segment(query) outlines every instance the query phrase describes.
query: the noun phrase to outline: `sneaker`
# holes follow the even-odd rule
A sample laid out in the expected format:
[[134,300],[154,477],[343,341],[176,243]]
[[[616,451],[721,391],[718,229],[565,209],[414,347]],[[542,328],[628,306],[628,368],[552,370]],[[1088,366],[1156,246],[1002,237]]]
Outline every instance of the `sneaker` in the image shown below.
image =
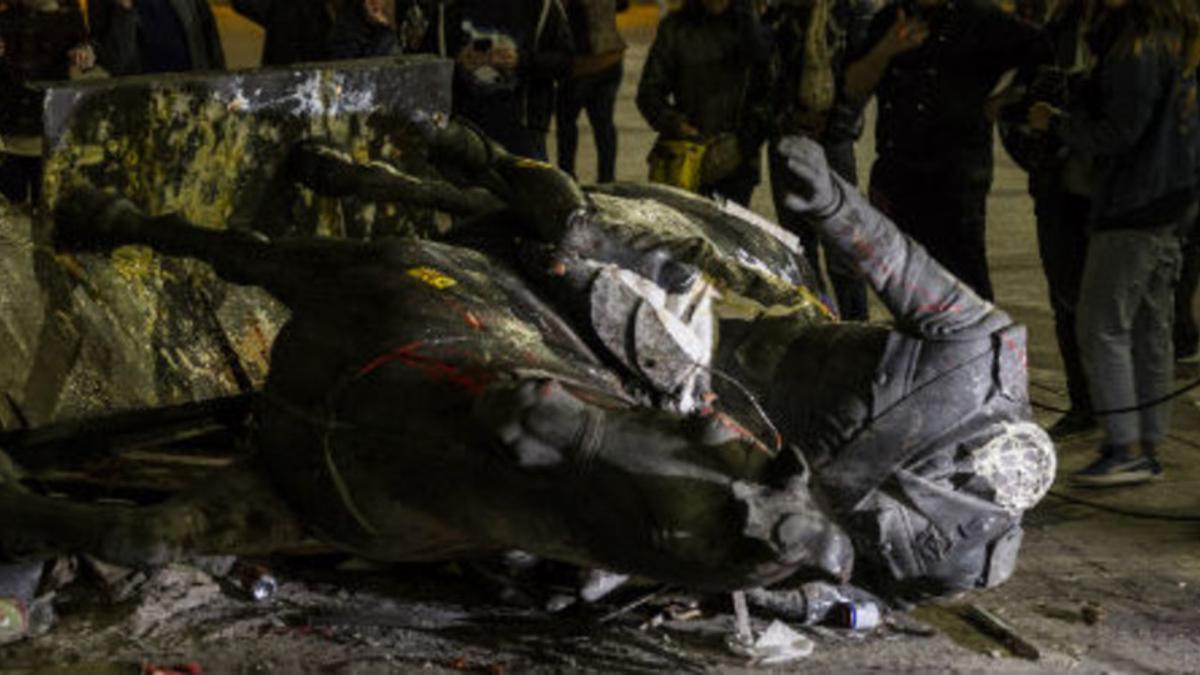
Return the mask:
[[1097,428],[1097,424],[1093,416],[1088,412],[1071,409],[1046,430],[1052,439],[1059,440],[1079,434],[1091,431]]
[[1131,459],[1125,451],[1109,447],[1103,449],[1101,457],[1083,469],[1073,474],[1071,478],[1073,484],[1080,486],[1099,487],[1106,487],[1138,484],[1152,481],[1160,478],[1163,470],[1156,457],[1144,455]]

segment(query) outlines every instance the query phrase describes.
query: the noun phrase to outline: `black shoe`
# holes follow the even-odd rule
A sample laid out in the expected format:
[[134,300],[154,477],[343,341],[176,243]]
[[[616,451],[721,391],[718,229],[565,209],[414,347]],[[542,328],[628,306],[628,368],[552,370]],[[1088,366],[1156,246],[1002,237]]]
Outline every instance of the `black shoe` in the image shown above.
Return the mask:
[[1161,465],[1155,457],[1146,455],[1131,459],[1123,449],[1106,446],[1101,449],[1101,457],[1083,469],[1073,474],[1071,478],[1072,483],[1079,486],[1094,487],[1108,487],[1146,483],[1160,478],[1163,471]]
[[1052,439],[1058,440],[1097,429],[1096,419],[1088,412],[1073,409],[1061,417],[1046,430]]
[[1176,345],[1175,350],[1175,361],[1181,363],[1196,363],[1200,362],[1200,343],[1195,342],[1191,342],[1183,346]]

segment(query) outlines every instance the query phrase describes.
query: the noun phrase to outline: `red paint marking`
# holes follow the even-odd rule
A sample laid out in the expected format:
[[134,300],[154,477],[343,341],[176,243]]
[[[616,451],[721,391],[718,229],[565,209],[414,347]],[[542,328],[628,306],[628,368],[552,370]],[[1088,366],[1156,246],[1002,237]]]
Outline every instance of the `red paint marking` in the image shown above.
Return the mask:
[[396,348],[391,352],[380,356],[367,363],[356,375],[356,377],[362,377],[367,375],[382,366],[402,358],[420,348],[424,345],[424,341],[417,341]]
[[[769,454],[769,449],[753,434],[746,428],[724,413],[717,413],[717,419],[723,426],[732,431],[746,440],[752,442],[754,446]],[[779,441],[781,444],[782,440],[780,437]]]
[[470,372],[459,366],[417,353],[427,345],[422,341],[416,341],[396,348],[390,352],[375,358],[358,371],[356,377],[363,377],[388,364],[397,363],[419,371],[427,379],[434,382],[445,382],[459,387],[474,395],[480,395],[484,388],[495,380],[495,375],[487,372]]
[[485,326],[483,321],[473,312],[461,303],[449,297],[444,300],[451,308],[460,313],[467,325],[476,330],[483,330]]
[[945,313],[955,314],[960,312],[962,308],[958,303],[930,303],[917,306],[917,312],[936,313],[940,314]]
[[1010,337],[1005,336],[1003,340],[1006,347],[1014,352],[1018,357],[1023,369],[1027,369],[1027,353],[1015,340]]

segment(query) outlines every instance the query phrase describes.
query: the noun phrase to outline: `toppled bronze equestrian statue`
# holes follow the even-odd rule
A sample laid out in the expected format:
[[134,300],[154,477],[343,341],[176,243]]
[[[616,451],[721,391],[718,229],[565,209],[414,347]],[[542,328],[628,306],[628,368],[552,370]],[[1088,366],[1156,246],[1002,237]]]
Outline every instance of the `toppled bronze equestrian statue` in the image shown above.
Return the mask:
[[1054,446],[1029,419],[1024,329],[955,279],[829,170],[817,144],[790,138],[781,147],[806,190],[788,201],[854,262],[894,316],[894,325],[839,323],[805,290],[802,257],[767,231],[704,200],[662,187],[619,185],[583,190],[556,168],[511,156],[465,126],[425,121],[432,156],[455,181],[427,188],[387,167],[355,165],[327,147],[300,147],[291,170],[319,189],[457,204],[476,213],[440,242],[399,238],[371,243],[311,239],[270,241],[253,233],[196,228],[175,215],[147,216],[126,201],[86,188],[65,197],[58,210],[56,240],[62,250],[103,252],[129,243],[206,261],[229,282],[262,286],[294,311],[273,347],[271,373],[255,410],[257,458],[161,506],[134,508],[72,504],[0,486],[0,545],[11,551],[89,551],[122,562],[158,562],[187,553],[264,553],[308,532],[330,544],[375,560],[412,561],[517,549],[554,559],[716,591],[823,579],[852,583],[888,597],[915,599],[998,584],[1011,575],[1021,537],[1021,515],[1044,495],[1054,476]]

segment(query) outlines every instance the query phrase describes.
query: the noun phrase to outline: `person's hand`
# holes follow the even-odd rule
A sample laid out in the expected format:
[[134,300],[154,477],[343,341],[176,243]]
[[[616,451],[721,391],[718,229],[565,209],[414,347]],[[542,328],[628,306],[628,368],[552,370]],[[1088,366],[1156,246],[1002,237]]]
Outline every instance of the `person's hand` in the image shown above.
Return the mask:
[[789,169],[796,179],[795,190],[787,195],[785,202],[789,209],[800,214],[820,214],[827,213],[837,207],[842,199],[840,189],[833,180],[830,168],[820,145],[811,139],[800,136],[789,136],[780,141],[778,150],[787,160]]
[[519,62],[519,53],[514,47],[507,45],[495,45],[489,53],[489,64],[499,70],[511,72],[516,69]]
[[883,39],[882,46],[886,54],[890,57],[912,50],[922,45],[929,38],[930,30],[928,23],[922,19],[908,16],[902,8]]
[[488,52],[476,49],[473,44],[467,44],[460,52],[457,59],[459,64],[468,71],[474,71],[489,63],[489,56]]
[[363,7],[367,20],[374,25],[387,26],[391,23],[386,11],[384,0],[363,0]]
[[1037,131],[1048,131],[1054,118],[1062,112],[1045,101],[1040,101],[1033,104],[1029,110],[1028,119],[1028,124],[1031,129]]
[[697,138],[701,135],[699,129],[686,121],[684,121],[679,124],[678,133],[682,138]]
[[91,45],[87,44],[81,44],[69,50],[67,54],[70,69],[81,72],[90,70],[96,65],[96,59],[94,51]]
[[113,0],[115,5],[120,8],[126,10],[132,10],[134,6],[134,0]]

